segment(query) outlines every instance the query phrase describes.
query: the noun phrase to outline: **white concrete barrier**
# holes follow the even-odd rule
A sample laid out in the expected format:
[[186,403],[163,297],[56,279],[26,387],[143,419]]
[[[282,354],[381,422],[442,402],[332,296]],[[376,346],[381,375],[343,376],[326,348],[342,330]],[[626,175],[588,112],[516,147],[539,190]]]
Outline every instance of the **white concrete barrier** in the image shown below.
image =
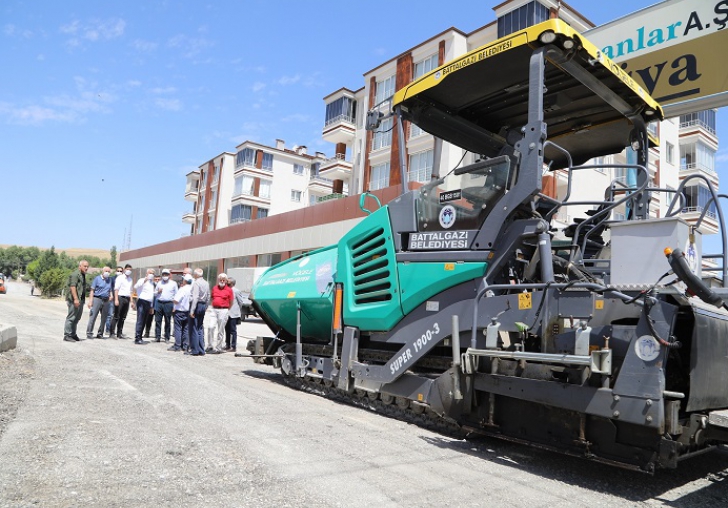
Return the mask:
[[0,324],[0,352],[4,352],[16,348],[17,344],[17,331],[15,326],[3,325]]

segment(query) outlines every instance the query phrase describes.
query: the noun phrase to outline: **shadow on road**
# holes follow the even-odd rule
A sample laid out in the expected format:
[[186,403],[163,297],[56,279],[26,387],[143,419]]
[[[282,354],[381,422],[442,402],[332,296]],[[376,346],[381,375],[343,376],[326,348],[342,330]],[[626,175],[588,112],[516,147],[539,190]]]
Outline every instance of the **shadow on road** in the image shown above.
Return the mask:
[[[720,448],[710,453],[688,459],[680,463],[676,470],[658,470],[654,476],[617,468],[585,459],[568,456],[486,437],[457,441],[443,437],[421,436],[423,440],[435,446],[457,451],[474,457],[526,471],[533,474],[590,490],[619,497],[632,502],[641,502],[651,499],[661,500],[667,506],[683,508],[693,508],[697,506],[728,506],[728,448]],[[662,497],[667,493],[702,478],[710,483],[671,501]]]

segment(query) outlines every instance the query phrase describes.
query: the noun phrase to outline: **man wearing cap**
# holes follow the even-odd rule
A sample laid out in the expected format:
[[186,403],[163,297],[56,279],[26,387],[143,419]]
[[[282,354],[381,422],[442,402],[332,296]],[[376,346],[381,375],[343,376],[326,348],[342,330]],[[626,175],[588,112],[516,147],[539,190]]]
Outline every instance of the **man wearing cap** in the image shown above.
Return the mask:
[[189,319],[190,297],[191,286],[193,279],[191,275],[185,274],[181,279],[179,288],[173,299],[174,333],[175,341],[174,345],[167,349],[170,351],[177,351],[188,350],[189,346]]
[[230,308],[234,300],[234,296],[232,290],[227,284],[227,277],[225,273],[218,274],[218,284],[211,289],[212,312],[212,320],[216,328],[215,332],[211,333],[209,341],[212,354],[219,354],[223,352],[223,344],[228,314]]
[[174,303],[174,297],[178,290],[178,286],[176,282],[170,278],[170,269],[163,269],[161,280],[157,283],[156,288],[157,303],[155,310],[155,337],[157,342],[161,342],[161,336],[162,321],[164,318],[164,338],[165,342],[169,342],[172,315]]

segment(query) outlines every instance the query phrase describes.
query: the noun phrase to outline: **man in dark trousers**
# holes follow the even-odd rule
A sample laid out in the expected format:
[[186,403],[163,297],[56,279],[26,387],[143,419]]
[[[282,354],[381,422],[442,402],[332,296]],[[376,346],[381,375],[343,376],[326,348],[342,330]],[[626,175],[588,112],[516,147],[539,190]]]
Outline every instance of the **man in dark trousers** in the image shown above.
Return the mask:
[[86,260],[80,261],[77,269],[69,276],[66,295],[66,299],[68,310],[67,316],[64,327],[64,341],[74,342],[82,340],[77,336],[77,326],[82,316],[86,293],[86,281],[85,276],[89,266]]
[[149,268],[145,277],[140,278],[134,286],[137,295],[136,306],[137,317],[135,335],[135,344],[141,345],[148,344],[148,341],[143,340],[143,334],[147,315],[153,311],[154,287],[154,268]]
[[156,298],[155,317],[155,338],[157,342],[161,341],[162,336],[161,331],[163,318],[165,323],[164,332],[164,341],[168,342],[170,338],[171,323],[172,317],[174,297],[178,290],[178,286],[176,282],[170,278],[170,269],[163,269],[161,280],[156,284],[155,293]]
[[203,270],[200,268],[196,268],[193,273],[194,280],[191,287],[190,306],[190,316],[192,323],[189,334],[190,340],[190,350],[189,354],[195,356],[201,356],[205,355],[204,331],[203,327],[205,312],[209,304],[210,298],[210,286],[203,277]]
[[91,312],[86,332],[86,338],[90,339],[94,338],[93,332],[97,316],[101,312],[101,321],[96,338],[103,339],[103,333],[108,311],[108,304],[110,299],[112,299],[111,270],[110,266],[104,266],[101,274],[96,276],[91,285],[88,306]]
[[132,274],[132,266],[126,263],[123,274],[117,275],[115,283],[114,296],[115,310],[110,329],[110,336],[116,335],[118,339],[126,339],[127,337],[123,335],[123,327],[129,308],[133,283]]

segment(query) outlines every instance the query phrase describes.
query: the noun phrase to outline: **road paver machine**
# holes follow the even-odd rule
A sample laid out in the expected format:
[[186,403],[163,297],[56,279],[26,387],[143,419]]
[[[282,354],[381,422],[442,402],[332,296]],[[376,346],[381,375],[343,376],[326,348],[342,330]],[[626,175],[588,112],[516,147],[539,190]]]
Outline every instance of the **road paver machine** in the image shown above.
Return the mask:
[[[449,430],[490,435],[644,471],[676,467],[679,460],[728,441],[728,321],[723,288],[712,288],[701,279],[702,239],[697,226],[680,219],[683,183],[673,191],[656,186],[647,165],[651,139],[646,124],[664,118],[660,106],[625,72],[563,21],[551,20],[514,33],[449,62],[396,92],[389,113],[397,119],[403,183],[406,175],[405,121],[461,149],[473,163],[438,169],[429,183],[404,185],[400,197],[370,213],[363,193],[360,206],[370,214],[333,245],[286,260],[263,273],[250,294],[258,313],[276,335],[255,341],[255,357],[280,368],[286,378],[314,392],[334,394],[395,416]],[[624,167],[636,176],[630,181],[613,180],[605,189],[593,188],[591,201],[570,199],[577,174],[588,171],[610,172],[614,167],[583,164],[596,157],[622,152],[627,147],[634,155]],[[576,205],[590,208],[585,217],[559,228],[557,223]],[[663,217],[650,216],[650,203],[659,195],[671,203]],[[547,177],[557,178],[567,190],[561,199],[543,189]],[[711,193],[725,245],[723,217],[715,189],[704,179]],[[725,249],[709,259],[725,279]],[[370,129],[380,129],[381,113],[373,109],[366,118]]]

